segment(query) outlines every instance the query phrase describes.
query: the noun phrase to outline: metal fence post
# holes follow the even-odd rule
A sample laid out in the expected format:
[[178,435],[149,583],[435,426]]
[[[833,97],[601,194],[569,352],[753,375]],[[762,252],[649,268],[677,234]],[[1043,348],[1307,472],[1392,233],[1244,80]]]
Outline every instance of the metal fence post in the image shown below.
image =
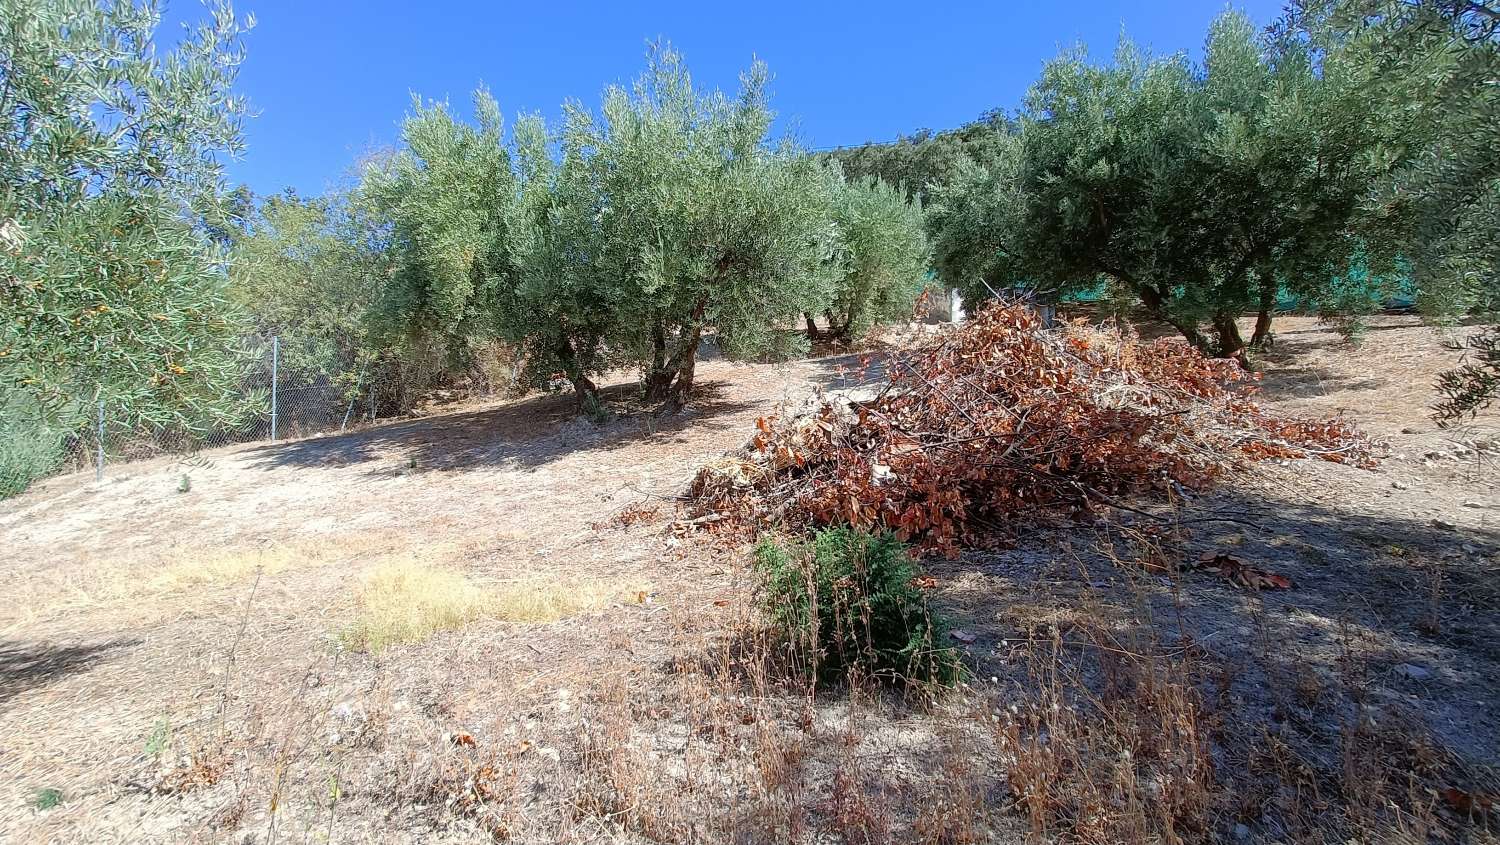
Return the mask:
[[104,444],[105,432],[105,404],[104,399],[100,398],[98,406],[98,413],[97,426],[98,430],[97,441],[96,468],[96,481],[102,480],[105,457],[105,448]]
[[349,420],[358,397],[357,392],[350,400],[339,429],[341,435],[345,433]]
[[340,426],[339,432],[341,435],[345,433],[349,420],[358,398],[358,394],[363,386],[368,368],[367,362],[362,368],[356,384],[356,388],[350,399],[347,409]]
[[272,351],[271,398],[271,423],[270,438],[273,443],[277,440],[278,418],[278,378],[279,356],[279,336],[273,336]]

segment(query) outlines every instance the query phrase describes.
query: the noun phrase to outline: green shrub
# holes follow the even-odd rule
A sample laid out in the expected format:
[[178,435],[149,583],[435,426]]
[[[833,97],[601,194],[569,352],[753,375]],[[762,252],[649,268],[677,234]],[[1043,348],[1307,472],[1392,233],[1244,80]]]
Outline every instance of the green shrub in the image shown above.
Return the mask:
[[51,473],[62,462],[63,450],[56,438],[40,440],[17,436],[15,432],[8,430],[0,434],[0,499],[24,492],[33,482]]
[[940,645],[949,628],[943,619],[932,612],[921,589],[912,583],[916,572],[904,545],[891,534],[874,535],[847,527],[821,529],[812,540],[785,545],[767,537],[756,549],[756,566],[763,578],[764,607],[773,621],[809,659],[810,670],[823,679],[835,679],[857,672],[887,680],[952,686],[961,672],[958,656],[953,648]]
[[64,427],[45,418],[31,396],[15,391],[0,392],[0,499],[24,492],[32,483],[56,471],[66,461],[68,436]]
[[42,788],[35,792],[33,798],[33,806],[39,810],[49,810],[57,807],[65,800],[62,792],[55,788]]

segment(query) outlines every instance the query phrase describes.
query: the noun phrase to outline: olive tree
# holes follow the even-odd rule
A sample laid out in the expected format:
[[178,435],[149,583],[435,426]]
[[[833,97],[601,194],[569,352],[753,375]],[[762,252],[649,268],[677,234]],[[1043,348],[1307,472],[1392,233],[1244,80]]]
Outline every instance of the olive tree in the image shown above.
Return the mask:
[[265,198],[246,218],[246,225],[234,239],[231,266],[231,293],[259,337],[279,336],[281,372],[294,380],[304,373],[309,380],[325,376],[354,389],[361,374],[378,358],[384,347],[372,335],[368,316],[390,267],[383,254],[370,243],[379,224],[363,213],[347,191],[332,191],[321,197],[306,200],[288,191]]
[[[158,4],[113,0],[10,0],[0,5],[0,378],[6,439],[75,433],[95,403],[105,402],[114,421],[125,426],[201,430],[237,416],[243,409],[235,400],[241,361],[237,353],[242,330],[239,311],[228,296],[224,244],[213,236],[225,218],[222,159],[240,152],[243,102],[231,92],[242,56],[242,27],[226,4],[218,4],[171,52],[158,52],[153,37],[160,18]],[[16,435],[26,426],[49,434]]]
[[472,341],[490,339],[500,331],[495,322],[497,289],[512,282],[515,270],[507,229],[516,196],[516,182],[503,136],[503,121],[495,99],[482,89],[474,95],[478,126],[454,118],[446,104],[415,101],[413,111],[403,122],[400,151],[367,164],[359,197],[384,224],[381,244],[392,266],[370,314],[374,331],[392,343],[418,344],[429,339],[445,343],[454,364],[462,364]]
[[[1410,269],[1423,311],[1443,320],[1469,313],[1492,316],[1500,307],[1500,4],[1492,0],[1306,0],[1292,7],[1283,26],[1290,34],[1308,39],[1323,63],[1345,68],[1366,110],[1392,140],[1385,178],[1378,181],[1367,204],[1373,211],[1359,231],[1362,238],[1401,258]],[[1443,422],[1463,418],[1488,405],[1500,391],[1500,332],[1492,328],[1471,337],[1468,361],[1442,376],[1439,386],[1444,398],[1437,411]]]
[[822,164],[789,145],[771,143],[766,67],[758,62],[742,76],[737,98],[695,89],[681,56],[668,47],[653,48],[646,73],[630,88],[610,87],[597,116],[579,107],[570,108],[563,134],[564,149],[575,151],[576,181],[559,196],[573,248],[586,257],[583,286],[618,317],[608,341],[625,359],[642,367],[647,397],[680,407],[692,390],[697,356],[705,333],[712,332],[720,349],[731,359],[788,353],[806,342],[802,334],[788,329],[800,313],[820,311],[832,294],[837,236],[830,185]]
[[1020,176],[1023,148],[1019,134],[1006,135],[988,161],[965,160],[958,164],[946,182],[933,184],[927,214],[932,243],[934,269],[946,286],[959,289],[967,301],[979,301],[1008,286],[1012,288],[1024,285],[1028,245],[1023,242],[1028,231],[1022,225],[1028,203]]
[[844,173],[851,178],[875,176],[889,184],[903,189],[909,196],[925,200],[934,188],[949,183],[965,162],[988,164],[1003,146],[1005,137],[1015,129],[1010,120],[1000,111],[990,111],[977,120],[955,129],[934,133],[929,130],[921,130],[885,143],[869,143],[832,150],[825,155],[840,164]]
[[[837,276],[829,308],[825,309],[830,338],[846,342],[864,335],[874,324],[909,316],[926,280],[930,254],[921,205],[900,189],[872,176],[848,181],[837,177],[833,217],[838,229],[838,248],[835,255]],[[806,318],[810,337],[822,335],[809,314]]]
[[619,321],[618,303],[607,286],[601,286],[596,264],[599,231],[594,210],[598,205],[586,149],[577,135],[564,138],[559,159],[549,152],[550,138],[541,117],[526,116],[517,123],[515,145],[519,190],[509,229],[512,254],[516,257],[517,275],[513,284],[504,288],[497,315],[509,341],[522,348],[529,384],[540,384],[558,372],[568,379],[583,409],[596,413],[600,407],[595,376],[622,362],[614,337]]
[[609,87],[597,113],[570,102],[560,133],[552,137],[539,117],[522,117],[507,140],[496,101],[482,90],[476,97],[477,124],[464,123],[441,104],[418,104],[403,126],[401,150],[369,166],[357,197],[378,224],[369,230],[388,267],[370,312],[373,334],[395,344],[442,339],[457,363],[476,341],[501,340],[520,351],[531,384],[566,376],[586,409],[598,408],[596,375],[619,365],[641,369],[647,399],[680,408],[692,391],[699,349],[707,336],[731,359],[784,355],[805,347],[807,338],[794,327],[798,316],[830,309],[838,333],[849,336],[911,307],[928,256],[921,208],[896,189],[870,179],[846,183],[837,168],[771,137],[766,68],[757,62],[744,76],[736,98],[695,88],[680,55],[664,47],[651,50],[646,72],[631,88]]
[[403,125],[401,150],[368,166],[358,197],[380,225],[375,240],[391,265],[368,319],[376,337],[410,354],[435,341],[447,347],[450,368],[467,366],[475,348],[498,340],[517,350],[524,364],[521,378],[538,386],[560,373],[568,379],[585,408],[597,405],[597,388],[592,378],[620,358],[614,352],[617,302],[602,285],[597,269],[599,235],[595,211],[598,193],[587,155],[592,152],[576,138],[564,138],[561,156],[553,156],[547,128],[538,116],[522,116],[507,140],[499,107],[487,90],[475,94],[476,125],[455,117],[444,103],[417,104]]
[[1093,286],[1102,280],[1127,293],[1206,353],[1234,357],[1247,345],[1235,321],[1246,310],[1260,312],[1252,342],[1268,338],[1279,284],[1317,295],[1358,251],[1373,249],[1352,236],[1385,161],[1384,136],[1370,123],[1357,86],[1346,81],[1339,63],[1316,66],[1305,41],[1267,37],[1237,13],[1225,13],[1214,22],[1200,66],[1182,56],[1154,57],[1124,41],[1110,64],[1094,64],[1078,49],[1048,63],[1021,111],[1019,145],[997,156],[987,173],[966,170],[936,197],[936,217],[953,225],[937,232],[938,267],[956,287],[991,289],[1030,286],[1058,292]]

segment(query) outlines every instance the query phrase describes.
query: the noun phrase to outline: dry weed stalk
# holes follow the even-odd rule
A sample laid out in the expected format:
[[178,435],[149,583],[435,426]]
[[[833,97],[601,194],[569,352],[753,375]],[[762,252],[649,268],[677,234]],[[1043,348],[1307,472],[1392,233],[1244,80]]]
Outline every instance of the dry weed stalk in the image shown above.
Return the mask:
[[1190,659],[1186,654],[1167,655],[1151,641],[1124,646],[1099,626],[1074,632],[1093,653],[1094,678],[1069,654],[1060,628],[1053,626],[1028,653],[1033,695],[1010,708],[999,723],[997,736],[1013,794],[1036,835],[1064,833],[1083,842],[1195,841],[1211,828],[1216,795],[1211,742]]

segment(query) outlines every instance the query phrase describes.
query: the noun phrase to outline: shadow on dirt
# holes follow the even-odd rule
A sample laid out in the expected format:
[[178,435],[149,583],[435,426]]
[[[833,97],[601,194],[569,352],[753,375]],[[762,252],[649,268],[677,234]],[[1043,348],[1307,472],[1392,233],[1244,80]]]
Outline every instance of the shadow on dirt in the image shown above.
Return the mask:
[[301,467],[337,468],[365,464],[372,475],[393,476],[411,472],[454,471],[501,466],[533,469],[575,452],[610,451],[645,439],[669,442],[689,427],[712,428],[729,425],[717,419],[750,409],[754,404],[725,398],[726,383],[714,381],[699,384],[687,409],[669,416],[632,402],[639,392],[633,383],[612,385],[600,391],[615,417],[599,426],[580,414],[572,394],[547,394],[494,408],[393,423],[343,435],[261,446],[247,452],[251,466],[260,468]]
[[[1227,514],[1254,524],[1195,522],[1185,542],[1160,548],[1159,565],[1152,569],[1136,564],[1144,552],[1121,532],[1081,528],[1033,533],[1008,552],[969,552],[958,560],[927,562],[945,588],[935,598],[959,626],[978,637],[967,649],[979,674],[1004,676],[1015,667],[1007,658],[1007,644],[1025,643],[1038,626],[1068,627],[1068,618],[1092,621],[1099,607],[1108,608],[1169,650],[1193,649],[1223,685],[1239,719],[1306,734],[1306,744],[1328,752],[1353,701],[1415,713],[1434,736],[1465,759],[1480,764],[1500,756],[1500,529],[1436,525],[1431,522],[1329,507],[1317,502],[1224,491],[1197,502],[1182,513],[1184,522]],[[1188,568],[1205,552],[1226,553],[1248,565],[1292,579],[1292,589],[1256,591],[1241,588],[1210,572]]]
[[[1372,372],[1361,375],[1342,371],[1334,367],[1318,365],[1321,352],[1348,348],[1347,342],[1324,326],[1313,329],[1299,329],[1277,335],[1276,345],[1260,355],[1265,376],[1259,385],[1261,398],[1269,400],[1323,397],[1350,391],[1377,390],[1387,382],[1379,373]],[[1411,329],[1409,325],[1372,326],[1370,330]]]
[[[1353,703],[1414,713],[1432,735],[1464,759],[1477,763],[1500,759],[1500,528],[1402,516],[1396,501],[1337,507],[1288,490],[1240,489],[1227,487],[1187,505],[1178,517],[1187,533],[1179,542],[1139,544],[1144,517],[1117,513],[1117,524],[1032,527],[951,560],[927,558],[921,564],[939,580],[932,601],[973,643],[955,642],[975,676],[1028,683],[1013,652],[1051,626],[1066,633],[1075,626],[1110,625],[1119,637],[1155,642],[1168,653],[1190,649],[1222,684],[1238,720],[1303,734],[1305,746],[1330,754]],[[1229,554],[1245,565],[1291,579],[1291,589],[1255,591],[1193,566],[1205,552]],[[1316,473],[1320,483],[1371,500],[1389,493],[1381,475],[1310,461],[1298,464],[1298,474]],[[742,672],[768,650],[764,642],[735,640],[694,658],[701,664],[732,667],[737,675],[778,677],[775,671]],[[1166,516],[1166,508],[1136,502]]]
[[34,688],[42,686],[69,675],[88,671],[99,661],[116,656],[115,652],[139,644],[140,640],[116,640],[84,645],[60,645],[42,642],[0,641],[0,706],[16,695]]
[[1285,367],[1268,371],[1259,386],[1259,397],[1266,400],[1275,400],[1320,397],[1325,397],[1349,391],[1364,391],[1380,389],[1386,382],[1380,378],[1350,378],[1311,367]]
[[[1340,790],[1361,778],[1392,778],[1471,790],[1487,782],[1500,746],[1500,529],[1472,523],[1460,527],[1392,514],[1390,504],[1343,506],[1263,487],[1256,490],[1226,489],[1193,502],[1179,514],[1188,536],[1169,545],[1136,531],[1148,520],[1127,513],[1115,524],[1027,528],[994,551],[971,550],[955,560],[927,559],[922,564],[938,580],[931,599],[963,636],[946,643],[962,650],[972,686],[999,706],[1035,701],[1039,684],[1063,682],[1087,729],[1108,736],[1110,706],[1152,702],[1153,684],[1182,681],[1196,688],[1194,702],[1226,794],[1246,794],[1244,822],[1273,831],[1285,822],[1276,792],[1253,793],[1276,779],[1244,763],[1269,749],[1286,748],[1302,768],[1298,776],[1324,790],[1327,831],[1341,831],[1340,812],[1357,799]],[[680,671],[682,666],[732,680],[745,700],[779,696],[793,704],[807,695],[764,661],[777,644],[741,633],[661,671]],[[1291,589],[1255,591],[1239,587],[1212,572],[1183,567],[1207,552],[1230,554],[1245,564],[1291,578]],[[1375,492],[1378,476],[1358,478],[1362,470],[1309,464],[1297,470],[1321,475],[1321,482]],[[819,688],[816,711],[842,713],[852,701],[837,684]],[[899,721],[923,712],[889,694],[881,712]],[[1362,770],[1370,754],[1385,760],[1379,774]],[[1149,719],[1157,710],[1129,710]]]

